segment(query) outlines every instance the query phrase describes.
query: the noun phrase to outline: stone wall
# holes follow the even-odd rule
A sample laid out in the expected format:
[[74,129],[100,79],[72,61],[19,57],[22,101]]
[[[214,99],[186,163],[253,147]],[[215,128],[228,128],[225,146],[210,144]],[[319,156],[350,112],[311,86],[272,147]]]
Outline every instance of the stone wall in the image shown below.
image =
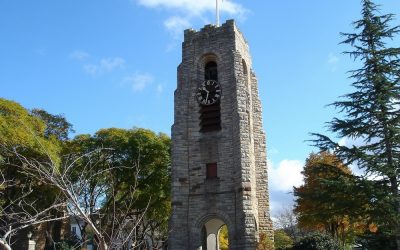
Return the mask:
[[[262,129],[261,108],[257,90],[257,82],[251,73],[251,61],[248,46],[243,36],[231,19],[219,27],[208,25],[199,31],[186,30],[182,50],[182,62],[178,68],[178,82],[175,94],[174,124],[172,128],[172,204],[173,210],[170,221],[169,247],[174,250],[185,249],[198,249],[201,245],[201,229],[208,219],[219,218],[228,225],[230,249],[255,249],[259,231],[272,231],[269,216],[265,143],[265,137]],[[211,60],[218,64],[218,78],[222,91],[220,103],[221,111],[221,130],[204,133],[200,132],[199,119],[199,105],[195,98],[196,89],[204,79],[204,64]],[[206,179],[205,164],[211,162],[217,162],[218,179]]]

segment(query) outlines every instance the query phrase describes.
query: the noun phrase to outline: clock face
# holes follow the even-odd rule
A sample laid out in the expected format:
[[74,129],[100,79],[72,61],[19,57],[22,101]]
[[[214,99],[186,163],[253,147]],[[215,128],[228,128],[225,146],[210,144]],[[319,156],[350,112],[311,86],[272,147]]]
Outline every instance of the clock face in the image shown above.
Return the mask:
[[217,81],[213,80],[206,80],[201,84],[196,93],[196,98],[198,102],[202,105],[211,105],[217,102],[219,99],[221,95],[221,91],[220,86]]

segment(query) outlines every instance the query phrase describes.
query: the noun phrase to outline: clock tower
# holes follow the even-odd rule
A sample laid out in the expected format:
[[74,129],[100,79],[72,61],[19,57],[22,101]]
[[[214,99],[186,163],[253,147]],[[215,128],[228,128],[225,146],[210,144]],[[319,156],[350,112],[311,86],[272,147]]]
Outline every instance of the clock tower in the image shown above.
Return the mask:
[[174,105],[174,123],[172,127],[172,214],[170,219],[169,242],[169,249],[176,250],[219,250],[219,230],[225,225],[228,231],[229,249],[240,250],[254,250],[261,234],[273,240],[273,231],[269,213],[269,203],[265,136],[262,126],[261,104],[258,94],[258,83],[254,73],[248,45],[232,19],[220,26],[207,25],[199,31],[185,30],[182,48],[182,61],[178,68],[178,79]]

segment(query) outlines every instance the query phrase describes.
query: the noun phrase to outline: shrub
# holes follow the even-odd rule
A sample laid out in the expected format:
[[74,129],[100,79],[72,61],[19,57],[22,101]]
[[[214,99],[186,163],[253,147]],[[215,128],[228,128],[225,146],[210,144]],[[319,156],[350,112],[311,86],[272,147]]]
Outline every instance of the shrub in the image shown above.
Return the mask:
[[340,248],[338,244],[333,238],[328,235],[320,233],[313,233],[309,235],[304,237],[294,244],[293,250],[339,250]]
[[257,246],[257,250],[273,250],[274,248],[274,244],[272,240],[270,239],[266,233],[260,233],[260,237],[259,242]]
[[289,249],[293,246],[293,240],[282,230],[275,230],[274,233],[274,245],[276,250],[280,250]]
[[76,250],[81,248],[80,245],[80,240],[75,236],[69,236],[69,237],[61,241],[57,242],[55,242],[55,249],[58,250]]

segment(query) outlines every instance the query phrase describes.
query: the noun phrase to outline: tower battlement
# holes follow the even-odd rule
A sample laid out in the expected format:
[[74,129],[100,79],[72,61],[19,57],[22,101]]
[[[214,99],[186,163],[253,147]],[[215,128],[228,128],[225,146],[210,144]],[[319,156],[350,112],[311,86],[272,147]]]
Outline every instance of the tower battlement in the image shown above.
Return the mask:
[[225,33],[223,34],[229,33],[233,33],[237,28],[235,23],[233,19],[229,20],[228,20],[220,26],[217,26],[212,24],[208,24],[203,27],[200,31],[197,31],[193,29],[186,29],[184,32],[184,40],[185,42],[190,41],[195,38],[205,33],[214,33],[212,34],[221,33]]
[[[209,42],[226,40],[223,38],[230,38],[230,41],[236,41],[234,43],[246,48],[248,51],[248,45],[246,39],[242,33],[236,25],[235,21],[232,19],[228,20],[220,26],[218,26],[211,24],[206,25],[198,31],[191,29],[186,29],[184,32],[184,36],[183,47],[190,45],[194,43],[203,41],[205,40]],[[235,37],[235,39],[231,38]]]

